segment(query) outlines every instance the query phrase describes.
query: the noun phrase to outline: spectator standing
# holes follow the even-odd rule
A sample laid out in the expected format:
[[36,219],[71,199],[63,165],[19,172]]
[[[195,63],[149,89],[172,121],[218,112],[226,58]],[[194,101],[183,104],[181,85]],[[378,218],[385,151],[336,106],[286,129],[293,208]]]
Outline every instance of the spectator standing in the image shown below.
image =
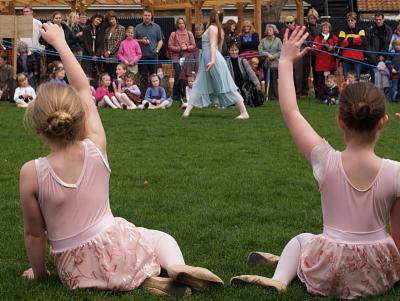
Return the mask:
[[118,57],[121,61],[123,63],[127,65],[127,70],[135,75],[138,73],[138,61],[142,58],[142,54],[140,46],[136,39],[134,39],[135,34],[135,30],[133,26],[128,26],[125,33],[126,37],[121,43],[118,52]]
[[[282,46],[282,42],[280,38],[276,36],[279,33],[276,26],[273,24],[267,24],[265,29],[266,37],[261,40],[258,50],[261,56],[265,57],[265,68],[270,68],[270,73],[269,83],[264,84],[269,85],[268,94],[269,98],[278,98],[278,63]],[[267,77],[265,80],[268,81]]]
[[243,22],[242,31],[241,35],[240,36],[241,42],[239,50],[241,55],[244,55],[249,54],[247,55],[258,53],[258,48],[260,40],[259,39],[259,35],[255,30],[253,24],[249,21],[247,20]]
[[[295,86],[296,94],[297,98],[301,96],[302,90],[303,67],[303,60],[299,59],[293,62],[293,64],[294,72],[293,70]],[[289,39],[296,26],[296,21],[294,17],[290,15],[289,15],[284,18],[284,22],[285,26],[281,29],[280,34],[280,38],[282,42],[283,40],[284,35],[286,31],[287,29],[288,31],[288,37]]]
[[82,66],[85,72],[89,77],[93,78],[97,78],[101,71],[101,67],[97,59],[102,56],[104,47],[104,31],[102,28],[103,16],[99,14],[96,14],[91,17],[90,23],[91,24],[84,28],[83,33],[82,39],[83,49],[83,55],[92,57],[89,59],[86,58],[82,63]]
[[398,101],[399,97],[398,89],[399,85],[400,77],[400,39],[398,40],[393,41],[393,47],[395,52],[391,59],[391,64],[390,62],[389,68],[391,72],[391,86],[389,94],[389,99],[393,101]]
[[398,23],[397,26],[392,35],[389,47],[389,52],[394,53],[396,52],[394,46],[393,47],[393,42],[397,40],[400,40],[400,23]]
[[318,99],[322,100],[324,93],[323,91],[325,86],[326,77],[331,74],[333,74],[337,68],[336,58],[332,55],[335,51],[335,46],[338,44],[339,40],[337,36],[331,32],[331,24],[328,22],[323,22],[321,25],[322,29],[321,33],[315,37],[314,42],[313,48],[317,50],[315,51],[316,63],[316,67],[315,65],[316,75],[317,95]]
[[87,14],[85,12],[81,12],[79,15],[79,24],[82,28],[83,30],[87,25]]
[[195,33],[194,37],[195,39],[196,49],[202,50],[202,36],[204,32],[204,25],[202,24],[196,24],[195,27]]
[[[308,96],[310,71],[312,70],[313,80],[313,85],[316,98],[318,94],[317,76],[316,71],[316,57],[314,52],[310,51],[304,56],[303,61],[303,71],[302,94],[304,96]],[[309,34],[307,41],[308,41],[307,46],[311,46],[312,43],[315,39],[321,32],[321,25],[317,23],[319,16],[318,12],[313,8],[308,11],[306,29]]]
[[17,73],[21,73],[25,74],[28,79],[32,84],[36,84],[37,75],[38,69],[35,57],[32,53],[28,48],[28,46],[25,42],[21,41],[17,43]]
[[125,37],[125,29],[122,25],[118,24],[117,16],[114,12],[110,11],[107,15],[107,20],[109,25],[105,31],[104,54],[106,61],[104,65],[105,70],[112,78],[115,77],[115,70],[118,63],[117,58],[118,60],[118,50],[121,43]]
[[13,89],[13,82],[14,84],[13,75],[13,68],[11,65],[7,64],[6,58],[7,58],[6,54],[2,54],[1,56],[0,54],[0,100],[11,100]]
[[241,39],[237,32],[237,24],[234,20],[230,19],[225,24],[225,39],[226,45],[228,49],[230,48],[231,44],[235,43],[239,48],[240,50],[241,40]]
[[366,49],[371,52],[366,53],[369,64],[376,66],[381,61],[380,57],[384,55],[374,52],[388,52],[392,36],[392,30],[384,21],[384,13],[379,12],[374,15],[374,24],[369,27],[366,33]]
[[351,70],[356,73],[358,79],[360,78],[362,63],[364,60],[364,54],[361,50],[365,49],[365,31],[357,26],[357,14],[353,12],[347,13],[347,27],[339,33],[339,41],[341,49],[341,56],[345,59],[342,59],[343,74],[346,79],[347,73]]
[[174,71],[174,81],[172,97],[173,100],[181,100],[185,95],[185,90],[184,92],[186,78],[195,69],[188,67],[190,68],[183,68],[187,65],[191,65],[191,63],[181,63],[180,60],[183,59],[188,59],[192,60],[195,59],[193,52],[196,47],[194,38],[193,34],[186,29],[186,24],[184,18],[178,18],[176,22],[176,31],[171,33],[168,43],[168,48],[171,54],[171,59],[175,62],[173,63]]
[[67,23],[68,27],[72,33],[73,35],[73,40],[75,52],[74,50],[73,53],[79,62],[81,62],[82,58],[82,41],[83,29],[81,25],[80,27],[79,20],[79,13],[75,12],[70,12],[68,16]]
[[[75,38],[72,32],[68,27],[63,21],[63,16],[61,12],[59,11],[55,11],[52,16],[52,23],[57,25],[61,28],[62,28],[64,33],[65,39],[69,47],[73,53],[78,51],[80,48],[79,44]],[[54,61],[56,60],[60,60],[60,58],[56,51],[54,47],[45,41],[44,39],[40,38],[39,41],[41,44],[45,46],[45,50],[51,53],[47,53],[47,64],[49,64]]]
[[157,68],[158,54],[160,50],[163,45],[163,40],[164,36],[159,25],[153,22],[153,11],[149,8],[145,7],[143,11],[143,22],[136,26],[136,37],[140,45],[142,53],[142,59],[147,61],[147,63],[139,65],[139,72],[141,77],[140,88],[141,91],[145,91],[149,83],[149,75],[153,74],[157,72]]
[[[35,57],[37,70],[34,72],[36,75],[35,81],[38,82],[40,81],[40,76],[41,56],[39,50],[43,48],[42,47],[39,42],[40,36],[40,30],[42,26],[42,24],[38,19],[34,18],[33,19],[33,27],[32,38],[22,38],[19,40],[24,42],[28,45],[29,51],[30,49],[33,53],[34,57]],[[33,16],[33,10],[31,6],[30,5],[26,5],[23,9],[23,15],[26,16]]]

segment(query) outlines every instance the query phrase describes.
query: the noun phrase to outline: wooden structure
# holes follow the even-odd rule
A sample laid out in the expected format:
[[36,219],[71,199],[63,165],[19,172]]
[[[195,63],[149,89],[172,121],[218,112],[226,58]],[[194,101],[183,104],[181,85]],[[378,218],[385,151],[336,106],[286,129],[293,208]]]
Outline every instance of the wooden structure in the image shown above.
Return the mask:
[[[233,5],[237,7],[238,21],[238,28],[240,28],[244,18],[244,9],[249,5],[253,5],[254,9],[254,23],[256,31],[262,33],[262,5],[281,5],[282,0],[229,0],[225,1],[219,0],[35,0],[31,1],[25,0],[0,0],[0,12],[6,12],[10,14],[15,13],[15,6],[23,6],[28,4],[34,6],[58,5],[62,4],[70,6],[71,10],[82,12],[92,5],[120,5],[139,4],[143,7],[149,7],[155,10],[185,10],[186,21],[189,25],[193,23],[193,8],[194,10],[194,24],[202,23],[202,15],[201,10],[206,7]],[[304,13],[303,0],[295,0],[297,11],[297,19],[301,25],[304,18]],[[191,29],[191,25],[187,28]]]

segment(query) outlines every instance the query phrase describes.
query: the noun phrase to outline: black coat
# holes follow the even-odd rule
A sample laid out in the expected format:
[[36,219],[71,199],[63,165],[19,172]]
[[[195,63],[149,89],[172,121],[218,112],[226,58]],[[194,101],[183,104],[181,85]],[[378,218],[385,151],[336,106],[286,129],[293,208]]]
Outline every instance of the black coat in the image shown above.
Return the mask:
[[[61,22],[61,26],[64,32],[65,39],[72,52],[75,52],[80,50],[79,41],[78,41],[73,33],[66,24],[62,23]],[[56,51],[54,47],[46,42],[42,37],[40,37],[39,42],[41,44],[45,46],[46,51]]]
[[325,85],[324,92],[324,97],[322,98],[326,99],[329,98],[333,98],[337,99],[339,95],[339,88],[337,85],[331,88],[326,86]]
[[[39,71],[37,62],[33,54],[28,54],[27,62],[28,72],[36,75],[39,74]],[[17,59],[17,73],[21,73],[22,71],[22,61],[21,56],[18,56]]]
[[[95,32],[92,31],[93,27],[91,26],[87,26],[83,29],[82,44],[83,55],[95,56],[99,57],[103,54],[104,46],[104,42],[105,36],[104,29],[100,26],[96,28]],[[93,40],[95,44],[95,51],[93,51]],[[91,34],[94,33],[94,35]]]
[[[384,43],[383,47],[380,47],[380,43],[379,34],[378,30],[375,24],[369,27],[366,33],[366,48],[368,51],[379,52],[388,52],[389,47],[392,35],[392,30],[388,25],[384,24],[383,26],[385,27],[386,31],[386,35],[384,38]],[[375,65],[377,65],[379,56],[383,55],[382,54],[370,53],[366,53],[367,59],[368,59],[368,63]]]

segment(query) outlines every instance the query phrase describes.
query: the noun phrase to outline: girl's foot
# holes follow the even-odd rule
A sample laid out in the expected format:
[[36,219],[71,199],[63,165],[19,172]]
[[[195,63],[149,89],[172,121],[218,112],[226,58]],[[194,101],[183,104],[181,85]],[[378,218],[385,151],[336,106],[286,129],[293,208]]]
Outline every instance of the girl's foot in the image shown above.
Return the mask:
[[192,292],[191,291],[190,287],[184,285],[176,282],[172,278],[156,277],[149,277],[142,283],[141,287],[152,294],[159,296],[179,297],[183,297],[190,296]]
[[242,276],[238,276],[231,278],[230,283],[231,286],[235,286],[245,284],[253,284],[275,289],[278,293],[283,293],[287,291],[287,285],[279,281],[275,280],[265,277],[254,275],[240,275]]
[[187,111],[187,108],[182,115],[183,118],[188,118],[190,116],[190,112]]
[[208,289],[212,286],[223,286],[224,284],[223,280],[213,273],[207,269],[199,267],[194,267],[186,265],[179,265],[177,266],[172,266],[167,269],[168,275],[176,281],[189,286],[193,289],[199,291],[203,291]]
[[253,252],[248,255],[247,263],[251,265],[256,265],[264,263],[271,263],[278,262],[280,258],[279,256],[273,254],[262,252]]
[[241,114],[234,119],[238,119],[245,120],[250,118],[250,117],[248,113],[245,113]]

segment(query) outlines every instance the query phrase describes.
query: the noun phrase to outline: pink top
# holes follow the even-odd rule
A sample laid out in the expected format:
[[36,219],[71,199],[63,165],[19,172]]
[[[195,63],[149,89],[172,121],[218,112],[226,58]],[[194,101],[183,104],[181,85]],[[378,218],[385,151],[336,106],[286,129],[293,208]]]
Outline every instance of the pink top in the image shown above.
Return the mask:
[[135,64],[141,59],[142,55],[141,49],[139,44],[136,39],[126,39],[121,42],[118,52],[118,57],[122,62],[127,61],[131,64]]
[[106,95],[110,97],[114,96],[114,93],[112,92],[110,92],[105,88],[101,86],[99,86],[96,90],[95,94],[95,98],[97,102],[100,102],[105,95],[106,97]]
[[194,37],[192,33],[186,30],[178,30],[175,32],[171,33],[168,43],[168,47],[171,51],[171,59],[176,60],[180,59],[181,53],[181,45],[184,44],[187,46],[187,50],[183,51],[182,54],[184,55],[191,52],[192,51],[196,48]]
[[111,171],[106,159],[91,140],[85,139],[83,142],[85,149],[85,155],[83,167],[79,178],[76,183],[66,183],[59,178],[55,173],[46,157],[35,160],[38,179],[39,193],[38,200],[45,223],[48,237],[50,241],[53,251],[59,251],[76,247],[81,245],[106,229],[114,223],[114,218],[111,212],[109,202],[109,180]]
[[390,210],[400,193],[399,181],[400,163],[392,160],[382,159],[381,167],[375,179],[367,189],[361,190],[354,186],[346,176],[342,163],[341,156],[341,152],[334,150],[327,142],[314,148],[311,155],[311,160],[313,168],[313,173],[319,184],[321,196],[322,207],[324,226],[324,235],[337,241],[350,242],[368,243],[387,238],[386,227],[386,223]]

